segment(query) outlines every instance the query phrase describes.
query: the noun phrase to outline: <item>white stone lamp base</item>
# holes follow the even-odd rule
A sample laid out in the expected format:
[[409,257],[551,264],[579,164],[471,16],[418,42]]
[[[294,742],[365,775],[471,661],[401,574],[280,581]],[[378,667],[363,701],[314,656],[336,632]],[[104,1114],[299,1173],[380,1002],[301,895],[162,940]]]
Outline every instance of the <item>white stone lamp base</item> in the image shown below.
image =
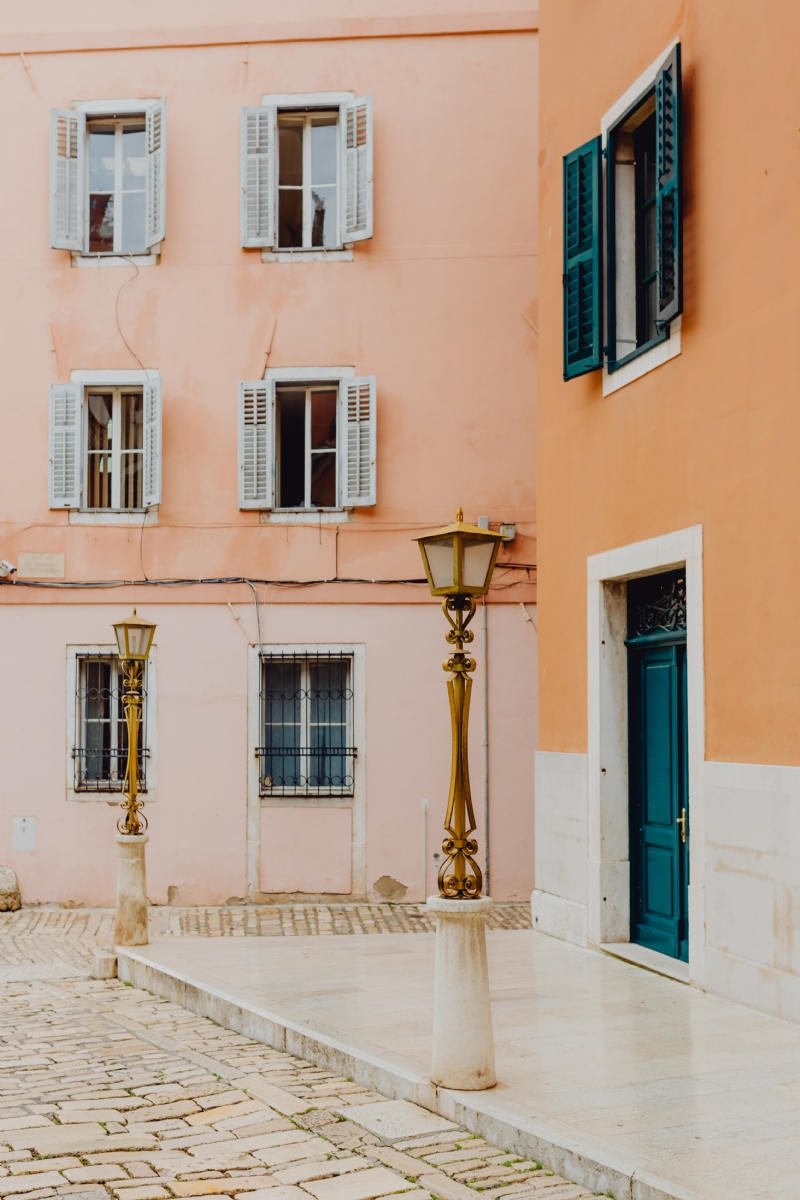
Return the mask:
[[485,914],[493,908],[493,901],[488,897],[472,900],[449,900],[434,895],[427,900],[427,906],[435,915],[437,926],[434,1001],[432,1081],[435,1085],[457,1090],[482,1090],[496,1086],[496,1078],[485,931]]
[[144,945],[148,943],[148,914],[145,859],[145,845],[148,840],[147,835],[131,835],[117,834],[116,839],[119,847],[114,941],[115,945],[124,946]]

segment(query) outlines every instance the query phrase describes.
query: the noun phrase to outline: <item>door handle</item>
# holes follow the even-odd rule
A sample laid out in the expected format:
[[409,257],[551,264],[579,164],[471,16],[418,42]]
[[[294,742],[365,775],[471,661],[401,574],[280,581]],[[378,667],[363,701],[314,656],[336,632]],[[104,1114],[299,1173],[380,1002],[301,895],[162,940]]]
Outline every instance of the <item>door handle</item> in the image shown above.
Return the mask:
[[676,818],[676,823],[679,825],[681,842],[685,844],[687,835],[687,821],[686,808],[682,808],[680,816]]

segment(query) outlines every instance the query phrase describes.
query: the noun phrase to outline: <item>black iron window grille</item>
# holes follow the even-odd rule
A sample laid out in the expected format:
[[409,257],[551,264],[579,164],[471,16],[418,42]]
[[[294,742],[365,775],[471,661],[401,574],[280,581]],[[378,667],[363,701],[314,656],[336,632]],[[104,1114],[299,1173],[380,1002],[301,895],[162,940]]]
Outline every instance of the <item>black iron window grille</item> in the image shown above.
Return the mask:
[[[121,792],[123,785],[127,761],[128,738],[122,703],[124,679],[120,661],[116,655],[82,654],[77,656],[76,726],[73,753],[74,766],[74,790],[84,792]],[[149,752],[147,748],[147,664],[145,664],[143,691],[142,722],[139,739],[139,791],[147,792],[146,765]]]
[[352,656],[345,653],[332,652],[313,654],[269,654],[262,657],[261,692],[261,744],[256,750],[259,767],[260,795],[342,796],[353,795],[355,748],[353,733]]

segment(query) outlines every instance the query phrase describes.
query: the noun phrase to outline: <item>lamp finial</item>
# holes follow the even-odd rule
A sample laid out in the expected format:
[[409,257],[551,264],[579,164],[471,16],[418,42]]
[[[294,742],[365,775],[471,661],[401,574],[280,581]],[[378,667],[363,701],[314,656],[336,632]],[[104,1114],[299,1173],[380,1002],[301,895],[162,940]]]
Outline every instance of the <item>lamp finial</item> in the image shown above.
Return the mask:
[[458,522],[462,522],[463,520],[463,511],[461,507],[459,507],[457,511],[457,516],[456,518]]

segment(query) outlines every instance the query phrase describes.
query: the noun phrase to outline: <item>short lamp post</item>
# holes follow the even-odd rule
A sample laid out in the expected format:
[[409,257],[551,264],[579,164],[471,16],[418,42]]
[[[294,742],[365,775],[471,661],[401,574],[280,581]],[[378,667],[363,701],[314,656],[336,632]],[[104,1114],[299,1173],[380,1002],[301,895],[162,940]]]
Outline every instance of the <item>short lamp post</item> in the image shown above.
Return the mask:
[[451,779],[445,819],[444,857],[438,876],[439,895],[427,899],[428,908],[434,912],[437,924],[432,1077],[434,1085],[463,1090],[479,1090],[495,1086],[496,1080],[485,933],[485,914],[492,909],[492,900],[482,894],[482,873],[475,859],[479,845],[473,836],[476,826],[470,788],[468,757],[468,720],[475,659],[462,651],[474,638],[468,627],[476,611],[476,598],[488,593],[502,535],[465,523],[460,508],[455,523],[417,539],[432,595],[442,598],[442,608],[450,626],[445,638],[456,651],[444,662],[450,705],[452,741]]
[[114,625],[115,632],[124,679],[123,710],[127,731],[127,758],[121,806],[125,812],[117,823],[119,852],[114,940],[116,945],[142,945],[148,943],[148,932],[145,851],[147,822],[139,796],[139,741],[142,713],[144,668],[150,653],[156,625],[137,616],[135,608],[132,616]]

